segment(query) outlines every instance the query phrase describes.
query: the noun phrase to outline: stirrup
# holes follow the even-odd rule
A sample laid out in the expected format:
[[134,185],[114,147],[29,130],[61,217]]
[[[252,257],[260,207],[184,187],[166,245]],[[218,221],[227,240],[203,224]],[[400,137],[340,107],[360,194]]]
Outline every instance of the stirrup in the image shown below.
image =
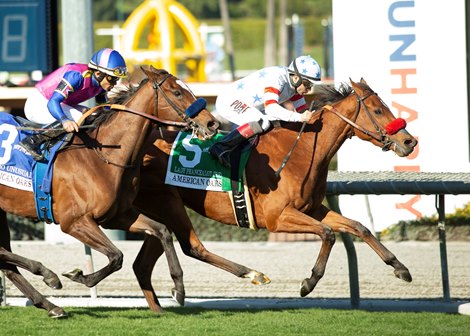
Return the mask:
[[43,151],[39,152],[31,148],[28,148],[22,145],[22,148],[25,149],[26,152],[32,156],[35,161],[42,161],[44,158],[45,157]]
[[[232,150],[228,149],[224,149],[222,145],[219,145],[219,143],[216,143],[209,148],[209,152],[213,157],[217,159],[220,164],[228,168],[232,167],[231,166],[230,161],[230,154]],[[221,147],[223,148],[218,148]]]
[[227,150],[224,151],[216,156],[218,160],[219,163],[227,168],[231,168],[231,151]]
[[40,143],[38,147],[28,142],[26,138],[19,142],[19,145],[23,148],[25,152],[31,155],[35,161],[40,161],[44,158],[44,154],[40,147]]
[[222,155],[218,157],[218,160],[220,164],[227,168],[231,168],[231,161],[230,163],[231,156],[230,158],[230,153],[223,153]]

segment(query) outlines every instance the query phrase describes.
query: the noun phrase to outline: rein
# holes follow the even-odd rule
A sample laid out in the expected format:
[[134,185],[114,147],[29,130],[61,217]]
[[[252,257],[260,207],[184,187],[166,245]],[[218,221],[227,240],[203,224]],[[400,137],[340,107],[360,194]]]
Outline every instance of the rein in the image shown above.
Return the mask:
[[[376,92],[371,92],[361,98],[355,91],[354,94],[356,95],[357,107],[354,116],[354,120],[356,120],[359,114],[361,107],[362,106],[369,117],[374,127],[377,134],[374,133],[357,124],[356,122],[349,119],[340,113],[334,106],[328,105],[323,106],[323,108],[331,112],[337,116],[351,126],[356,129],[378,141],[383,144],[382,150],[387,151],[392,143],[390,140],[378,125],[375,119],[372,115],[367,107],[363,101],[372,95],[376,95]],[[275,173],[275,177],[279,177],[282,170],[285,166],[290,158],[304,130],[305,126],[308,122],[303,122],[302,126],[295,140],[293,145],[290,150],[286,155],[283,161],[280,166]],[[312,109],[313,101],[311,104],[310,110]]]
[[[183,122],[181,122],[166,120],[135,110],[124,105],[116,104],[109,104],[97,106],[90,109],[85,113],[82,116],[77,123],[79,125],[90,115],[100,108],[104,108],[108,110],[116,110],[134,114],[156,122],[157,124],[161,124],[169,126],[179,127],[187,130],[191,128],[195,133],[199,126],[175,104],[169,98],[161,86],[165,80],[172,76],[168,72],[158,83],[152,80],[152,85],[154,89],[156,101],[155,108],[158,109],[158,92],[160,91],[168,104],[175,110],[179,117],[183,119]],[[105,158],[102,154],[98,152],[97,148],[93,148],[99,158],[106,163],[122,168],[132,168],[136,165],[122,165],[112,162]],[[197,105],[193,103],[192,105]]]
[[192,129],[194,135],[194,133],[196,133],[199,127],[187,114],[183,111],[171,100],[169,98],[161,86],[165,80],[172,76],[172,75],[168,73],[163,79],[159,82],[152,81],[152,84],[155,91],[156,103],[156,108],[158,108],[158,94],[159,90],[160,92],[170,106],[176,111],[178,115],[184,122],[186,126],[186,129]]
[[329,105],[325,105],[323,108],[331,112],[337,116],[355,129],[359,130],[362,133],[371,137],[379,142],[383,144],[382,150],[387,151],[392,143],[389,138],[378,125],[375,119],[372,115],[367,107],[363,101],[372,95],[376,95],[376,93],[372,92],[360,98],[356,92],[353,93],[356,95],[357,107],[354,117],[354,120],[356,120],[359,114],[362,105],[369,118],[374,126],[376,133],[372,132],[357,124],[356,122],[349,119],[343,115],[333,106]]
[[[288,153],[283,160],[283,161],[280,166],[275,173],[275,176],[279,178],[280,174],[282,170],[285,166],[290,158],[302,134],[307,123],[307,121],[304,121],[294,142],[291,148]],[[313,104],[314,103],[312,100],[309,110],[312,110]],[[295,68],[295,63],[294,66]]]

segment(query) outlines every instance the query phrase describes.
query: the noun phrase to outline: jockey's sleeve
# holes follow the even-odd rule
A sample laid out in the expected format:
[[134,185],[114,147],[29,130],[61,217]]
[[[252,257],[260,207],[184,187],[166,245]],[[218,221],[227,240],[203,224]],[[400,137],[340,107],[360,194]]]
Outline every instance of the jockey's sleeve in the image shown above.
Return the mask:
[[83,77],[81,73],[77,71],[70,71],[66,72],[56,88],[47,105],[49,111],[54,118],[62,122],[68,119],[64,113],[61,104],[65,99],[67,99],[70,93],[75,91],[80,88],[83,84]]
[[292,102],[293,102],[295,110],[299,112],[303,112],[308,109],[308,106],[303,96],[298,94],[296,94],[289,100]]
[[291,111],[283,107],[279,104],[279,100],[280,92],[279,90],[273,87],[267,87],[264,91],[264,96],[263,94],[265,112],[267,115],[279,120],[288,121],[300,121],[301,116],[302,115],[294,111]]

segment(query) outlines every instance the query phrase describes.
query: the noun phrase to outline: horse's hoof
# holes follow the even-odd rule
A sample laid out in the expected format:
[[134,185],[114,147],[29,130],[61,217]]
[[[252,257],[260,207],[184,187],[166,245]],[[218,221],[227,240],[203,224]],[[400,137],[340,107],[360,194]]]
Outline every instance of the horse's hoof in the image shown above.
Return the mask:
[[80,282],[79,279],[83,276],[83,272],[81,269],[77,268],[76,269],[66,272],[62,273],[62,275],[72,280],[73,281]]
[[180,306],[184,306],[185,304],[185,292],[183,291],[184,292],[179,291],[174,288],[172,290],[172,297]]
[[44,278],[43,281],[45,283],[51,288],[56,290],[61,289],[63,287],[61,282],[59,278],[54,274],[55,275],[49,278]]
[[307,278],[302,281],[300,289],[300,296],[303,297],[304,297],[311,293],[313,289],[313,287],[311,287],[309,283],[309,278],[308,280]]
[[412,282],[412,277],[408,269],[405,268],[400,270],[396,269],[394,271],[395,276],[398,278],[407,282]]
[[56,307],[54,308],[48,312],[48,316],[52,318],[67,318],[68,316],[68,315],[64,310],[64,309],[60,307]]
[[254,271],[252,271],[245,276],[243,277],[247,277],[251,279],[251,283],[255,285],[265,285],[270,283],[271,281],[269,277],[268,277],[264,274],[260,272]]

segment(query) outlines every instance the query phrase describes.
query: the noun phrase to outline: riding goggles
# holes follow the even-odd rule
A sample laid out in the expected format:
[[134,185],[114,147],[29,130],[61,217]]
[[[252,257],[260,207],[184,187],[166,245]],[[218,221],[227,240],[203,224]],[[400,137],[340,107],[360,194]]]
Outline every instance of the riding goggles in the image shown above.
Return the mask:
[[119,77],[115,77],[113,76],[107,75],[106,78],[109,83],[113,85],[114,85],[119,81]]
[[113,69],[113,72],[114,76],[119,77],[126,77],[128,75],[128,71],[127,67],[117,67]]
[[315,83],[314,82],[304,78],[302,81],[302,83],[307,90],[311,89]]

